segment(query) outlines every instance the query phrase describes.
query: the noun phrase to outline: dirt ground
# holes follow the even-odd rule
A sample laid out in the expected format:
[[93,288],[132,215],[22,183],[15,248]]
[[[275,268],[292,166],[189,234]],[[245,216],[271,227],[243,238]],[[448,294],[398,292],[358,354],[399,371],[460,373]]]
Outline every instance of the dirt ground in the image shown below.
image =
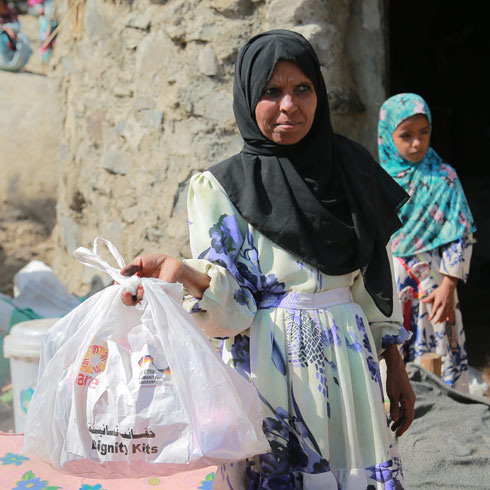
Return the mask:
[[12,296],[12,281],[15,273],[31,260],[37,259],[49,264],[54,256],[54,249],[52,244],[50,227],[45,223],[38,221],[28,210],[24,211],[13,205],[8,204],[3,206],[0,215],[0,266],[2,272],[0,276],[0,292]]
[[20,73],[0,72],[0,85],[3,96],[0,100],[0,200],[0,292],[11,296],[13,275],[30,260],[38,259],[50,264],[55,254],[51,237],[56,217],[55,206],[56,198],[58,135],[55,104],[49,80],[46,76],[39,52],[38,27],[38,19],[32,16],[20,16],[21,29],[29,38],[33,53],[28,63]]

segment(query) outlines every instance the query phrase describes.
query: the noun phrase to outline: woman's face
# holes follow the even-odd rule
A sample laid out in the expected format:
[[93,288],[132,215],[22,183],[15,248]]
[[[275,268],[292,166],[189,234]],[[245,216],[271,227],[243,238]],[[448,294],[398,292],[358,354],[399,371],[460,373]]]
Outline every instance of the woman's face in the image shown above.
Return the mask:
[[392,134],[393,140],[400,155],[405,159],[412,163],[419,163],[424,157],[428,150],[430,142],[430,126],[427,117],[422,114],[417,114],[401,122]]
[[285,145],[295,144],[307,135],[313,124],[317,103],[317,97],[312,82],[301,70],[296,64],[286,61],[280,61],[276,65],[272,75],[255,109],[256,121],[260,130],[265,137],[278,144]]

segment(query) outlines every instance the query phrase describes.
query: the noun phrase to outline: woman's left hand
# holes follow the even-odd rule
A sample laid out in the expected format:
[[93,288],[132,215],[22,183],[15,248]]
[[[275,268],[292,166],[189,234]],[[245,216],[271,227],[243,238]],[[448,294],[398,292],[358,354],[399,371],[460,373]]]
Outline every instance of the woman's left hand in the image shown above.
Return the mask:
[[414,418],[414,408],[416,397],[413,391],[402,359],[396,345],[389,345],[381,356],[386,360],[387,370],[386,390],[390,403],[390,415],[393,421],[391,429],[399,437],[406,431],[411,424]]

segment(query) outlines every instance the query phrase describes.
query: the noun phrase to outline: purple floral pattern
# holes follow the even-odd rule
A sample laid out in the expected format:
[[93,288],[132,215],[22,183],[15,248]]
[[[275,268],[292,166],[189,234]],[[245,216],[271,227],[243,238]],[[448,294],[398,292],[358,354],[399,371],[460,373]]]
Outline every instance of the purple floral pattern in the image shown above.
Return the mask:
[[317,389],[324,397],[328,397],[328,388],[326,378],[326,366],[329,362],[326,357],[326,353],[323,342],[323,330],[319,327],[318,323],[314,321],[306,310],[294,310],[286,315],[286,324],[288,355],[288,359],[291,364],[303,367],[307,367],[313,365],[318,383]]
[[[400,457],[393,457],[393,459],[367,468],[367,470],[370,474],[370,479],[383,484],[386,490],[404,490],[403,479]],[[373,485],[373,490],[377,487]]]
[[403,345],[411,337],[407,330],[403,329],[397,334],[395,335],[386,334],[382,336],[382,340],[381,344],[383,349],[385,349],[390,345]]
[[366,360],[371,377],[375,382],[379,384],[382,393],[381,375],[379,369],[379,365],[376,359],[374,358],[370,342],[363,319],[358,315],[356,315],[356,322],[359,330],[362,334],[363,338],[363,346],[366,351]]
[[236,217],[224,214],[219,217],[218,222],[209,229],[210,247],[199,255],[200,260],[204,258],[225,268],[235,277],[241,288],[234,293],[235,300],[240,304],[250,304],[254,297],[259,308],[267,308],[279,304],[285,293],[284,283],[278,281],[274,274],[266,275],[262,273],[260,262],[252,234],[248,232],[246,236],[246,240],[242,237]]
[[[271,446],[271,452],[260,456],[260,464],[261,472],[252,477],[256,485],[248,488],[259,490],[281,488],[291,489],[297,488],[298,478],[295,474],[299,472],[304,472],[313,474],[325,472],[331,470],[328,461],[321,456],[321,451],[313,435],[310,431],[304,419],[296,402],[292,386],[291,389],[293,415],[281,407],[273,408],[263,396],[259,394],[263,402],[273,414],[274,416],[265,418],[263,424],[263,430]],[[248,474],[254,474],[253,463],[249,461]]]
[[240,334],[236,336],[235,335],[234,339],[231,352],[232,352],[233,366],[237,372],[241,374],[245,379],[250,379],[250,340],[248,336],[242,335]]
[[[376,350],[380,345],[403,340],[399,324],[383,316],[378,310],[365,310],[365,289],[360,275],[356,271],[340,280],[324,274],[273,244],[250,225],[238,214],[211,174],[205,173],[192,178],[188,217],[191,224],[191,248],[196,259],[190,263],[200,270],[208,272],[212,282],[209,294],[201,301],[196,319],[208,335],[223,339],[220,350],[223,360],[245,378],[254,383],[262,403],[264,431],[272,451],[248,460],[219,467],[215,476],[216,486],[230,490],[242,489],[245,482],[248,490],[302,490],[314,481],[316,485],[336,481],[339,488],[346,488],[359,478],[359,472],[342,467],[342,462],[355,459],[354,451],[360,451],[367,460],[372,461],[374,446],[388,448],[387,435],[378,427],[388,427],[380,390],[380,381]],[[376,480],[369,468],[364,468],[362,490],[393,488]],[[357,450],[342,427],[351,427],[358,438]],[[335,294],[322,294],[341,287]],[[372,326],[369,314],[377,319]],[[347,292],[343,301],[342,288]]]

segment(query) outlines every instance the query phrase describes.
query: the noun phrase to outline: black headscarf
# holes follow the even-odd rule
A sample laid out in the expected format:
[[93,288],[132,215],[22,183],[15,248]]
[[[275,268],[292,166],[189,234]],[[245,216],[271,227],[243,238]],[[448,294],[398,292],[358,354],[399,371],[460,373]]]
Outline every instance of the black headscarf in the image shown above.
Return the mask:
[[[389,262],[385,247],[392,233],[402,225],[395,212],[409,197],[374,160],[364,147],[342,136],[334,134],[331,126],[327,94],[317,55],[307,40],[298,33],[285,30],[273,30],[253,37],[240,50],[235,64],[234,95],[234,114],[245,145],[241,152],[209,169],[220,183],[244,219],[273,242],[329,275],[343,275],[360,268],[367,290],[380,310],[388,317],[392,312],[392,282]],[[312,127],[307,135],[298,143],[291,145],[278,145],[264,136],[256,123],[255,108],[264,91],[278,61],[293,61],[312,82],[317,96],[317,106]]]

